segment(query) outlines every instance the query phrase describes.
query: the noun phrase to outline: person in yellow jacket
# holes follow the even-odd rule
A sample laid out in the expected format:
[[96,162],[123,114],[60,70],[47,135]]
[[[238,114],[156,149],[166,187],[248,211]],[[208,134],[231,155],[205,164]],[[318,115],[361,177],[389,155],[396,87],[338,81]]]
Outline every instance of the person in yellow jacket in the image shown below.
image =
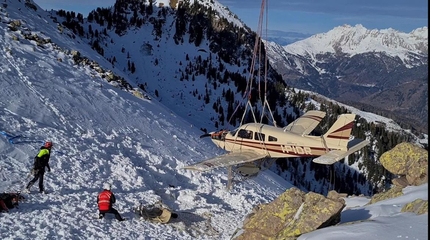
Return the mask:
[[43,183],[45,171],[46,167],[49,173],[51,170],[49,163],[50,155],[53,144],[51,141],[47,141],[40,149],[40,150],[35,159],[32,171],[34,177],[27,185],[26,189],[29,193],[31,187],[38,179],[39,181],[39,191],[40,193],[44,193],[44,187]]

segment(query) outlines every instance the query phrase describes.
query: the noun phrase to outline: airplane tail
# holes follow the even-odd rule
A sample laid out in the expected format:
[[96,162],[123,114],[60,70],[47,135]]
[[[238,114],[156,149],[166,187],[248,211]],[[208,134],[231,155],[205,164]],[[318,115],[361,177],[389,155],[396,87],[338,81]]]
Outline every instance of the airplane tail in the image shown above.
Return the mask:
[[337,148],[341,150],[346,151],[348,147],[347,147],[354,122],[356,114],[342,114],[326,133],[323,136],[325,140],[326,144],[328,148]]

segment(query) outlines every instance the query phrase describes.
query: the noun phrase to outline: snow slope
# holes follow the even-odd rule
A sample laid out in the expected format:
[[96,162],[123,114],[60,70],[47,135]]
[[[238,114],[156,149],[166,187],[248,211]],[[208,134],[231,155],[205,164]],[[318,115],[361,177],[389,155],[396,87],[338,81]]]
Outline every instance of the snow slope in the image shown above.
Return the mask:
[[[258,204],[270,202],[293,185],[268,170],[260,173],[257,177],[243,181],[236,181],[231,190],[226,190],[227,177],[226,170],[220,169],[205,173],[186,171],[181,167],[223,153],[207,139],[199,139],[201,131],[174,114],[166,107],[154,100],[150,101],[136,97],[105,81],[94,69],[74,65],[71,55],[58,50],[51,43],[39,48],[34,41],[13,39],[14,32],[9,31],[6,23],[11,20],[1,11],[0,36],[0,150],[0,191],[8,192],[21,190],[30,179],[29,172],[35,155],[45,139],[55,142],[50,163],[52,172],[45,174],[45,187],[49,194],[39,194],[36,183],[31,193],[22,195],[27,199],[16,208],[7,213],[0,213],[0,239],[229,239],[242,224],[245,217]],[[347,201],[349,206],[341,216],[346,220],[372,220],[361,223],[362,233],[350,239],[370,238],[378,233],[380,239],[392,239],[393,235],[413,239],[423,239],[428,237],[425,227],[427,217],[400,213],[400,208],[408,199],[402,198],[365,207],[361,207],[369,199],[356,197]],[[163,225],[142,221],[134,215],[133,208],[141,204],[152,204],[160,200],[179,213],[179,218],[170,224]],[[115,206],[128,221],[119,222],[109,215],[103,220],[94,219],[97,213],[96,198],[104,182],[112,183],[117,199]],[[330,239],[334,236],[350,235],[352,226],[356,225],[329,228],[303,235],[302,239]],[[58,39],[64,48],[72,49],[77,48],[93,59],[99,58],[90,48],[59,35]],[[426,198],[428,189],[427,185],[409,189],[409,198]],[[14,1],[8,1],[10,11],[18,11],[23,3]],[[384,230],[389,222],[391,231]],[[40,11],[34,14],[46,14]]]

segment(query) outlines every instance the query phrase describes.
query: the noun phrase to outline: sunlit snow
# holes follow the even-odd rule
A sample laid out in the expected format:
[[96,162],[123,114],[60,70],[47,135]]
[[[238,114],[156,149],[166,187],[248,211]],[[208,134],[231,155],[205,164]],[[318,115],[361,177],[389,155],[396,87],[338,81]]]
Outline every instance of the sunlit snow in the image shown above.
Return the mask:
[[[226,190],[227,174],[223,168],[206,173],[186,171],[181,167],[223,153],[207,139],[199,139],[201,131],[188,122],[172,113],[169,108],[154,100],[141,99],[105,81],[93,68],[73,65],[71,54],[65,54],[48,44],[43,48],[37,47],[35,43],[26,40],[14,41],[5,21],[26,15],[22,2],[7,0],[9,16],[0,12],[0,133],[0,191],[11,192],[20,191],[30,179],[29,173],[36,153],[45,140],[53,140],[54,146],[50,162],[52,172],[45,173],[45,187],[48,194],[39,194],[36,183],[30,194],[22,194],[26,199],[7,213],[0,213],[1,239],[230,239],[254,207],[273,200],[293,185],[267,169],[256,177],[242,181],[236,181],[230,191]],[[365,197],[346,198],[347,206],[342,214],[342,223],[357,221],[361,223],[330,227],[303,235],[298,239],[428,239],[428,214],[418,215],[400,212],[401,206],[418,198],[427,200],[428,188],[426,184],[419,187],[404,188],[405,196],[364,206],[370,200]],[[166,225],[147,222],[136,217],[132,209],[139,204],[152,204],[161,200],[179,214],[179,218]],[[117,199],[115,206],[127,221],[119,222],[109,215],[103,220],[94,219],[97,213],[96,198],[104,182],[112,183]],[[65,48],[76,49],[105,66],[110,65],[83,43],[77,43],[55,32],[55,25],[45,24],[31,25]],[[48,16],[39,9],[37,14]]]

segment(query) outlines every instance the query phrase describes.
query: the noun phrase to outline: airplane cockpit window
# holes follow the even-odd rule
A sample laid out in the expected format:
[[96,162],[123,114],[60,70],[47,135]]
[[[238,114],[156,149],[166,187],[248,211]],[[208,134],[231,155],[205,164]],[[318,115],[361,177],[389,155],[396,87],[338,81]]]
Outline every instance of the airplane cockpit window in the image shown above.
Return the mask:
[[268,139],[268,141],[272,141],[276,142],[277,140],[277,138],[272,136],[269,136]]
[[256,132],[254,136],[254,139],[260,141],[264,141],[265,139],[265,134],[260,133]]
[[238,133],[238,137],[249,139],[252,139],[253,133],[252,131],[243,129],[240,129]]

